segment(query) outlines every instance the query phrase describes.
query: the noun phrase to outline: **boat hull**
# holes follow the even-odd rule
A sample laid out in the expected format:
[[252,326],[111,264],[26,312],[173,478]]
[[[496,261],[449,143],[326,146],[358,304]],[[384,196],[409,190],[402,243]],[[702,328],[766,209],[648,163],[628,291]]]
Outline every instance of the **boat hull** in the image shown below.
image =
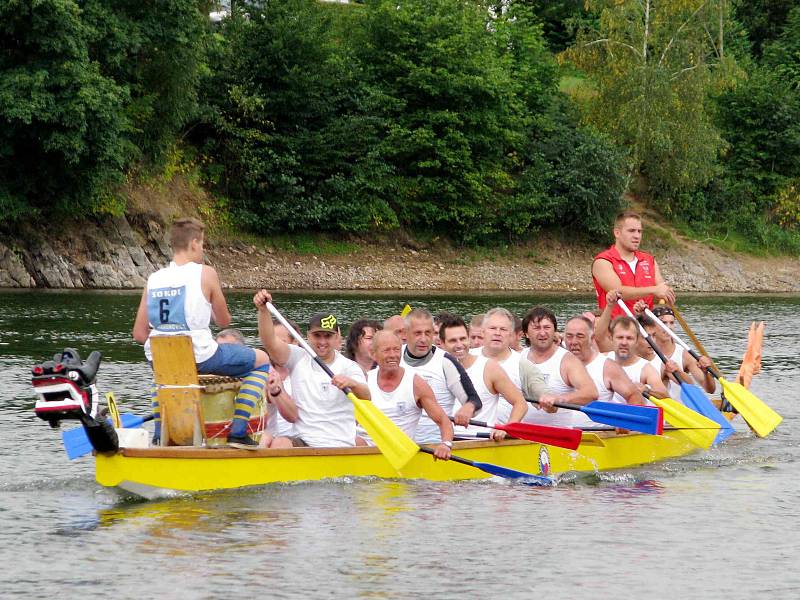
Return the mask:
[[[109,487],[119,487],[129,492],[149,498],[163,495],[169,491],[188,492],[238,488],[280,482],[308,481],[344,477],[368,477],[446,481],[490,478],[488,474],[478,469],[453,462],[435,461],[429,455],[417,454],[398,474],[376,448],[302,448],[287,450],[261,449],[257,450],[213,449],[186,447],[124,449],[112,456],[96,455],[96,476],[99,484]],[[698,449],[680,431],[666,431],[663,435],[592,433],[584,433],[581,445],[575,451],[518,440],[499,442],[477,441],[455,442],[454,454],[475,461],[489,463],[536,475],[555,475],[570,472],[592,472],[629,467],[682,456]]]

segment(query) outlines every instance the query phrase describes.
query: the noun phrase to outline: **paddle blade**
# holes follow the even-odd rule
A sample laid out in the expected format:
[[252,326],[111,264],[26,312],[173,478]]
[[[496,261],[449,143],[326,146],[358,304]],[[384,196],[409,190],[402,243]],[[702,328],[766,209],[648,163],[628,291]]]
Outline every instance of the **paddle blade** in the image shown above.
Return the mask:
[[696,385],[681,382],[681,399],[686,406],[692,410],[714,421],[720,425],[720,429],[717,435],[714,443],[717,445],[732,435],[735,431],[733,427],[729,422],[706,396]]
[[669,398],[662,399],[650,396],[649,400],[664,410],[666,420],[673,426],[683,430],[682,432],[693,444],[706,449],[710,448],[718,434],[720,427],[718,423],[699,414],[679,402]]
[[581,412],[590,417],[592,421],[630,430],[656,435],[663,433],[663,412],[655,407],[632,405],[595,401],[581,407]]
[[[72,460],[88,454],[92,452],[93,448],[87,436],[83,426],[79,426],[72,429],[63,431],[62,434],[62,440],[69,459]],[[153,419],[154,415],[150,415],[143,417],[128,413],[120,414],[121,423],[123,428],[136,428],[140,426],[145,422]]]
[[765,437],[775,429],[782,422],[782,417],[741,384],[730,382],[720,376],[719,380],[725,392],[725,396],[741,415],[758,436]]
[[514,422],[502,425],[498,424],[493,427],[502,430],[514,437],[532,441],[539,443],[571,449],[577,449],[581,441],[581,431],[576,429]]
[[356,418],[378,447],[395,470],[401,470],[419,450],[419,446],[401,430],[378,408],[370,402],[358,398],[351,392],[346,395],[354,405]]
[[552,478],[544,476],[535,475],[518,471],[493,464],[472,461],[472,466],[491,474],[505,478],[517,480],[528,485],[537,486],[552,486],[556,483]]
[[82,425],[71,429],[62,431],[62,440],[69,460],[74,460],[92,452],[93,448],[88,438]]

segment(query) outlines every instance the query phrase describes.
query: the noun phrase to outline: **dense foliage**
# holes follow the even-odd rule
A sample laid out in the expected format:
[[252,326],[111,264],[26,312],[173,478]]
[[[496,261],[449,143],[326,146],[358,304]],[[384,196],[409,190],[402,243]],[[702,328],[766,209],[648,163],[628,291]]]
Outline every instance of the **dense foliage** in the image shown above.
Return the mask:
[[205,19],[194,0],[167,0],[145,4],[132,0],[38,0],[7,0],[0,4],[0,207],[0,223],[50,210],[79,215],[98,213],[122,213],[125,203],[116,190],[137,162],[153,158],[172,142],[192,115]]
[[[580,125],[577,118],[569,117],[557,90],[557,67],[543,40],[538,20],[523,6],[507,6],[504,11],[490,11],[485,4],[445,0],[397,2],[376,0],[346,12],[305,0],[292,0],[248,6],[248,16],[227,19],[211,62],[213,74],[203,86],[206,116],[191,137],[215,166],[214,178],[237,219],[260,232],[307,229],[358,231],[404,227],[445,233],[462,242],[488,241],[499,236],[521,236],[542,226],[576,224],[579,230],[602,232],[619,205],[623,187],[621,154],[607,140]],[[565,172],[580,165],[583,174]]]
[[446,235],[459,242],[474,243],[525,237],[547,227],[603,236],[629,181],[654,208],[704,235],[736,232],[769,247],[800,250],[800,3],[796,0],[503,0],[371,0],[343,5],[306,0],[237,1],[232,17],[210,23],[211,0],[5,0],[0,13],[0,225],[40,217],[49,211],[80,215],[121,214],[126,207],[121,185],[145,174],[166,170],[175,156],[189,157],[226,221],[262,234],[284,231],[368,232],[403,228]]

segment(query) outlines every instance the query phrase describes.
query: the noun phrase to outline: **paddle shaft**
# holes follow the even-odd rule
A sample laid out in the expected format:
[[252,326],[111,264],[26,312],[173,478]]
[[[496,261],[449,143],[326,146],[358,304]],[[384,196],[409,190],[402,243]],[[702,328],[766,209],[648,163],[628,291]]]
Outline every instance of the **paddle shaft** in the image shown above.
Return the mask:
[[[582,412],[584,408],[583,406],[577,404],[569,403],[558,402],[554,402],[552,406],[569,410],[573,410]],[[526,398],[527,402],[539,405],[539,401],[537,400]]]
[[[710,356],[700,341],[689,326],[678,309],[673,303],[669,306],[672,308],[675,318],[680,324],[684,331],[689,337],[701,355]],[[718,370],[716,365],[711,358],[714,368]]]
[[[336,377],[330,368],[316,353],[306,341],[288,322],[283,316],[274,306],[271,302],[267,302],[266,306],[269,311],[287,330],[290,334],[324,371],[330,378]],[[345,387],[342,391],[347,395],[352,393],[351,387]]]
[[[668,333],[677,344],[684,349],[689,352],[692,357],[699,361],[701,357],[695,350],[690,347],[667,325],[657,317],[649,309],[645,309],[645,314],[657,323],[664,331]],[[716,370],[716,368],[709,368],[708,371],[714,378],[719,379],[720,375]]]
[[[668,360],[652,337],[636,319],[625,303],[618,299],[618,305],[621,306],[628,316],[636,321],[640,329],[640,333],[658,356],[662,363],[666,364]],[[678,383],[691,383],[685,379],[685,374],[676,371],[671,373]],[[669,329],[666,325],[657,318],[653,316],[649,318],[654,319],[659,324]],[[653,314],[648,310],[651,314],[649,316]]]

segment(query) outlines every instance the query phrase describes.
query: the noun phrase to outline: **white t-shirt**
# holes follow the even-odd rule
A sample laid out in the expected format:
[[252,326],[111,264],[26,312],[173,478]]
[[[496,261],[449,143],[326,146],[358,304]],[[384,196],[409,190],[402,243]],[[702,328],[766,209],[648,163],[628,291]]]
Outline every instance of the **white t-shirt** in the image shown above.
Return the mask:
[[[290,356],[286,366],[290,373],[292,396],[298,408],[298,418],[294,425],[295,434],[311,447],[332,447],[355,446],[356,426],[353,405],[341,390],[333,385],[330,377],[311,357],[305,350],[297,346],[289,346]],[[334,363],[327,365],[335,375],[345,375],[360,383],[366,383],[363,371],[356,363],[336,352]]]

